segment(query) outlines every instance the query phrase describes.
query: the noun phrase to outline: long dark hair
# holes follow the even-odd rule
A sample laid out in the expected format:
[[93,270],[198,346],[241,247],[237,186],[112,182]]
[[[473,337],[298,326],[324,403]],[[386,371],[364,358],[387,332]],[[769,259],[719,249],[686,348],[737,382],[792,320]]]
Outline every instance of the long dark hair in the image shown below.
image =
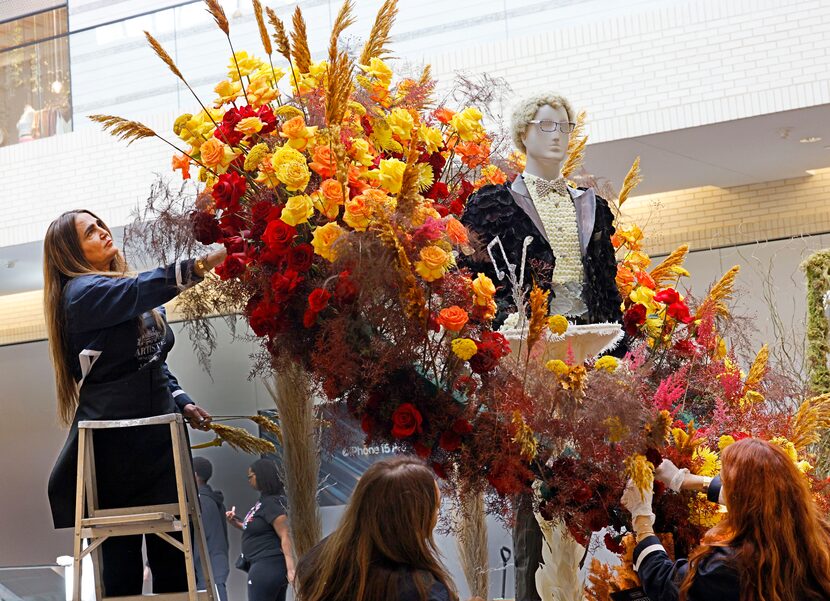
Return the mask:
[[686,601],[701,562],[712,553],[715,547],[726,546],[735,549],[734,561],[739,575],[742,601],[814,601],[830,599],[830,526],[821,516],[812,496],[807,480],[784,450],[778,446],[759,439],[743,439],[725,448],[722,455],[722,479],[729,510],[723,520],[706,534],[702,545],[690,555],[690,569],[681,587],[680,600]]
[[64,212],[48,226],[44,239],[43,273],[44,277],[44,312],[49,342],[49,349],[55,373],[59,418],[65,426],[72,422],[78,402],[78,387],[71,373],[68,352],[68,339],[62,301],[62,292],[65,284],[69,279],[88,274],[97,274],[113,277],[126,277],[127,273],[127,264],[119,250],[110,263],[108,271],[102,272],[95,269],[87,260],[83,252],[75,224],[75,219],[78,214],[85,213],[96,219],[99,225],[111,234],[110,230],[102,220],[89,210],[80,209]]
[[321,545],[301,560],[297,575],[299,601],[384,601],[397,598],[403,575],[410,574],[422,600],[426,601],[429,589],[436,581],[447,587],[452,601],[458,599],[451,581],[437,557],[438,552],[432,533],[434,528],[440,500],[432,472],[420,461],[411,457],[398,457],[374,463],[360,478],[338,527]]
[[256,478],[256,488],[264,495],[282,495],[284,492],[284,486],[279,474],[278,468],[276,464],[273,460],[265,458],[261,458],[251,464],[250,469],[254,474]]

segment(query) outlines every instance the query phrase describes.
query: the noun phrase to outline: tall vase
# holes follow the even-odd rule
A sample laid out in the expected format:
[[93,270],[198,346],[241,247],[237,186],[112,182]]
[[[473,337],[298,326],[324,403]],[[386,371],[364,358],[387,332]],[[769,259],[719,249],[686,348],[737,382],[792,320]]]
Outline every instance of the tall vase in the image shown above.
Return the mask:
[[467,493],[461,492],[459,502],[458,530],[456,539],[462,568],[471,595],[485,599],[489,598],[489,578],[487,527],[484,499],[483,493]]
[[277,407],[282,435],[282,453],[285,490],[288,501],[288,519],[296,555],[300,557],[309,551],[322,538],[322,524],[317,497],[320,462],[319,438],[314,415],[314,399],[312,395],[309,375],[302,367],[292,362],[282,367],[271,382],[266,381],[265,384]]

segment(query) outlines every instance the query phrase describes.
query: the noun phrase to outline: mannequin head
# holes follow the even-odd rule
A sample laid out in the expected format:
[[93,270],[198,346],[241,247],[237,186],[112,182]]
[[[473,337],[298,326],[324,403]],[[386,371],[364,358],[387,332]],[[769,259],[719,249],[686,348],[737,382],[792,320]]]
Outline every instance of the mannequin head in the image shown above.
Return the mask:
[[[527,155],[526,172],[548,179],[556,178],[566,155],[571,131],[562,131],[562,127],[554,124],[574,123],[574,114],[569,102],[563,97],[551,93],[534,96],[521,101],[512,114],[512,135],[515,146]],[[542,121],[545,123],[531,123],[535,121]]]

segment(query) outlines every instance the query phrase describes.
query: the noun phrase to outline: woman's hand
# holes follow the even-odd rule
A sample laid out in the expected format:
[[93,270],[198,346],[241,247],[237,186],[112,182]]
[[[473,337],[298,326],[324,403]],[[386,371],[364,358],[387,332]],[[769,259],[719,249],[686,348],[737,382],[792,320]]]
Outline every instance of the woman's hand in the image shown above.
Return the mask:
[[194,271],[198,277],[204,277],[207,273],[220,264],[227,258],[227,251],[223,246],[220,249],[210,252],[194,265]]
[[641,491],[637,485],[629,478],[620,503],[632,514],[632,522],[637,542],[649,535],[653,534],[653,525],[655,520],[655,516],[652,510],[653,492],[651,488],[645,491]]
[[209,431],[212,418],[209,413],[194,403],[192,403],[185,406],[182,410],[184,416],[189,422],[192,428],[204,431]]
[[289,583],[293,584],[294,583],[296,572],[295,574],[295,569],[292,568],[287,570],[287,578]]
[[230,510],[225,512],[225,516],[227,521],[232,525],[237,528],[241,528],[242,523],[236,515],[235,512],[235,505]]
[[655,469],[654,478],[662,483],[675,492],[680,492],[683,486],[685,478],[689,475],[689,470],[684,468],[680,469],[671,461],[667,459],[663,459],[659,466]]

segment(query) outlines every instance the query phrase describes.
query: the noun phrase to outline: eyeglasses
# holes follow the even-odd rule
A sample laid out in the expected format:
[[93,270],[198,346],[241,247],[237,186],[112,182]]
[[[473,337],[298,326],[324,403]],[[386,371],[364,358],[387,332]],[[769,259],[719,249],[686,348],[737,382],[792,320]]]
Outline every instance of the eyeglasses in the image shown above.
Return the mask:
[[249,480],[255,477],[255,474],[253,473],[249,473],[248,472],[247,477]]
[[570,133],[576,128],[576,124],[572,122],[557,122],[550,120],[531,120],[526,123],[533,124],[537,124],[542,132],[553,132],[557,131],[557,127],[562,133]]

